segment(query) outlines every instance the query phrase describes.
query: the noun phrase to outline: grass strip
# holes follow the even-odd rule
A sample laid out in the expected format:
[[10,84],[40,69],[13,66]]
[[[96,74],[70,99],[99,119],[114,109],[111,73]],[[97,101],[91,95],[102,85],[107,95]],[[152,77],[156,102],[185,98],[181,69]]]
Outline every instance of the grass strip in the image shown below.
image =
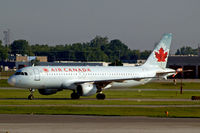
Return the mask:
[[160,107],[156,108],[142,107],[96,107],[44,107],[40,106],[42,107],[0,107],[0,114],[38,114],[43,115],[41,114],[58,115],[91,115],[110,116],[139,116],[158,117],[166,117],[166,116],[165,112],[168,111],[169,113],[169,117],[200,117],[200,107],[192,107],[188,108],[180,107]]
[[[180,89],[181,83],[177,83],[177,85],[174,85],[173,82],[151,82],[149,83],[144,85],[134,86],[130,88],[145,89]],[[182,87],[183,85],[183,89],[200,89],[200,83],[198,82],[183,82]]]
[[62,106],[69,105],[200,105],[200,101],[143,101],[137,100],[139,101],[125,100],[0,100],[0,105],[58,105]]
[[[183,94],[178,93],[180,92],[172,91],[147,91],[129,90],[125,90],[127,91],[121,90],[107,90],[103,92],[105,92],[106,98],[120,98],[124,99],[129,98],[137,98],[141,99],[144,98],[149,99],[147,98],[154,99],[191,99],[192,96],[200,96],[200,91],[184,91],[183,89]],[[4,89],[0,89],[0,98],[27,98],[30,93],[27,89],[12,89],[8,90]],[[70,98],[70,95],[72,92],[73,91],[65,90],[55,94],[46,96],[47,95],[42,95],[37,91],[34,92],[34,97],[37,98]],[[83,98],[94,98],[95,100],[96,95],[92,95],[94,96],[86,97],[80,97]]]
[[0,72],[0,76],[4,76],[9,77],[15,73],[15,71],[2,71],[4,72]]
[[7,83],[7,79],[0,79],[0,87],[12,87]]

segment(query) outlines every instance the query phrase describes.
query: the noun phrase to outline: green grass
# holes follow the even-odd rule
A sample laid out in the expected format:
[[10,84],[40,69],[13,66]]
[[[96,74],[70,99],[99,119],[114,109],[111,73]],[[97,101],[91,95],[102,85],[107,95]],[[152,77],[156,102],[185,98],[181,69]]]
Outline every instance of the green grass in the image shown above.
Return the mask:
[[169,117],[200,117],[200,108],[198,107],[183,108],[181,107],[178,108],[174,107],[167,108],[163,107],[155,108],[145,108],[139,107],[141,108],[131,107],[127,107],[123,108],[119,107],[46,107],[40,106],[42,107],[0,107],[0,114],[51,114],[58,115],[56,114],[71,115],[89,115],[116,116],[139,116],[158,117],[166,117],[165,112],[166,111],[170,112],[169,113]]
[[0,82],[0,87],[11,87],[7,82],[7,80],[5,79],[1,79]]
[[[119,90],[107,90],[105,91],[106,97],[112,99],[110,100],[95,100],[95,99],[95,95],[93,96],[87,97],[83,97],[82,96],[80,100],[72,100],[68,99],[70,98],[71,91],[67,91],[65,90],[57,93],[57,94],[46,96],[39,94],[38,91],[33,92],[36,99],[36,100],[20,100],[22,98],[26,99],[27,97],[30,93],[27,89],[10,89],[8,90],[4,89],[0,89],[0,99],[6,98],[10,100],[0,100],[0,105],[46,105],[44,104],[53,105],[67,105],[71,104],[80,105],[199,105],[200,101],[175,101],[175,100],[179,98],[187,99],[191,99],[191,96],[196,95],[200,95],[200,92],[193,92],[188,91],[183,93],[182,95],[173,91],[144,91],[140,92],[132,90],[127,91]],[[145,98],[154,99],[161,99],[159,98],[166,99],[174,99],[174,101],[143,101],[142,99],[145,99]],[[37,97],[38,98],[45,98],[42,100],[37,100]],[[133,98],[137,100],[133,101],[128,98]],[[86,98],[90,98],[94,99],[94,100],[89,100]],[[114,98],[120,98],[119,100],[115,100]],[[16,98],[19,100],[14,100],[12,100]],[[55,98],[52,100],[48,100],[52,98]],[[140,99],[142,100],[139,100],[136,99]]]
[[[184,89],[200,89],[200,83],[184,83],[182,96],[178,91],[173,91],[173,89],[179,89],[179,85],[175,86],[171,83],[150,83],[148,84],[134,87],[134,88],[126,90],[121,89],[111,90],[105,90],[106,98],[110,98],[111,100],[90,100],[86,98],[91,98],[96,99],[95,95],[88,97],[83,97],[79,100],[70,100],[70,95],[73,91],[65,90],[57,93],[53,95],[46,96],[39,94],[37,90],[34,93],[36,100],[21,100],[27,97],[30,93],[27,89],[0,89],[0,105],[0,114],[55,114],[78,115],[102,115],[125,116],[138,116],[161,117],[166,117],[165,111],[169,111],[169,117],[196,117],[200,118],[200,107],[138,107],[73,107],[69,105],[133,105],[200,105],[200,101],[176,101],[176,99],[191,99],[191,96],[200,96],[200,92],[196,91],[184,91]],[[155,101],[131,100],[128,98],[137,99],[172,99],[175,101]],[[172,91],[147,91],[137,91],[144,88],[147,89],[172,89]],[[7,80],[0,80],[0,87],[7,86]],[[16,106],[18,105],[41,105],[39,106]],[[45,98],[42,100],[36,98],[38,98]],[[13,105],[11,106],[2,106],[4,105]],[[119,98],[119,100],[115,100],[115,98]],[[54,100],[48,100],[52,98]],[[42,106],[44,105],[50,105],[48,106]]]
[[[180,83],[177,83],[177,85],[174,85],[173,82],[152,82],[148,83],[144,85],[136,86],[130,88],[146,89],[180,89]],[[200,89],[200,83],[198,82],[185,82],[181,85],[183,85],[183,89]]]
[[[106,98],[119,98],[123,99],[130,98],[138,98],[143,99],[147,98],[156,99],[191,99],[191,96],[200,96],[200,92],[196,91],[183,91],[183,92],[182,96],[178,90],[178,92],[174,91],[141,91],[141,92],[136,89],[132,89],[134,90],[105,90]],[[7,89],[9,90],[4,89],[0,89],[0,98],[27,98],[27,96],[31,93],[27,90],[29,89]],[[73,91],[65,90],[52,95],[50,95],[48,96],[39,94],[38,90],[34,92],[34,97],[37,98],[70,98],[70,95],[72,92]],[[95,98],[95,95],[88,97],[80,97],[83,98]]]
[[7,71],[5,72],[0,72],[0,76],[2,76],[9,77],[15,73],[15,71]]
[[189,91],[185,91],[184,93],[184,90],[182,96],[179,91],[137,91],[139,90],[131,91],[115,90],[108,90],[106,91],[105,92],[105,93],[108,99],[109,98],[144,98],[161,99],[189,99],[192,97],[190,96],[196,95],[200,95],[200,92]]
[[0,100],[0,105],[49,105],[56,106],[60,105],[61,106],[78,105],[200,105],[200,101],[142,101],[138,100],[134,101],[130,100]]

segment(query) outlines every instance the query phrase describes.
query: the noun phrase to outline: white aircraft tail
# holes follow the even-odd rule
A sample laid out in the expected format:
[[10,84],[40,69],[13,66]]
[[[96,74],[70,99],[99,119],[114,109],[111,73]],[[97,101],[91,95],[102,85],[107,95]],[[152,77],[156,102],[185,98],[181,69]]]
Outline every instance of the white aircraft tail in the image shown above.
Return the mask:
[[172,38],[172,34],[170,32],[169,34],[165,34],[159,43],[155,48],[151,54],[148,58],[144,65],[143,66],[153,67],[157,67],[166,68],[168,58],[170,49],[171,42]]

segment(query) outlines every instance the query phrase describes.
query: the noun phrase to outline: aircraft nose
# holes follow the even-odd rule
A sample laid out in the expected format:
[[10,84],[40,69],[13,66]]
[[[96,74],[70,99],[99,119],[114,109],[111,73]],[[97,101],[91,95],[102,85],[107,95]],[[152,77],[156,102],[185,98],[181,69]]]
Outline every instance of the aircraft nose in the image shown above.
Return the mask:
[[8,84],[12,85],[10,86],[15,86],[16,82],[16,78],[13,76],[12,76],[8,79],[7,83],[8,81]]

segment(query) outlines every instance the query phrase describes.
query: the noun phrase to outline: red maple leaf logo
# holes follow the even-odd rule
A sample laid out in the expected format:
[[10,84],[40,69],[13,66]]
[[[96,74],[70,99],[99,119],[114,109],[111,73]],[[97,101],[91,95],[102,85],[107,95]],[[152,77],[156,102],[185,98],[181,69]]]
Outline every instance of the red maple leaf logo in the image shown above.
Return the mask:
[[48,72],[48,69],[47,68],[43,68],[44,72]]
[[166,57],[167,59],[168,52],[165,52],[163,48],[161,47],[159,51],[160,52],[155,52],[155,56],[156,56],[158,62],[165,62]]

